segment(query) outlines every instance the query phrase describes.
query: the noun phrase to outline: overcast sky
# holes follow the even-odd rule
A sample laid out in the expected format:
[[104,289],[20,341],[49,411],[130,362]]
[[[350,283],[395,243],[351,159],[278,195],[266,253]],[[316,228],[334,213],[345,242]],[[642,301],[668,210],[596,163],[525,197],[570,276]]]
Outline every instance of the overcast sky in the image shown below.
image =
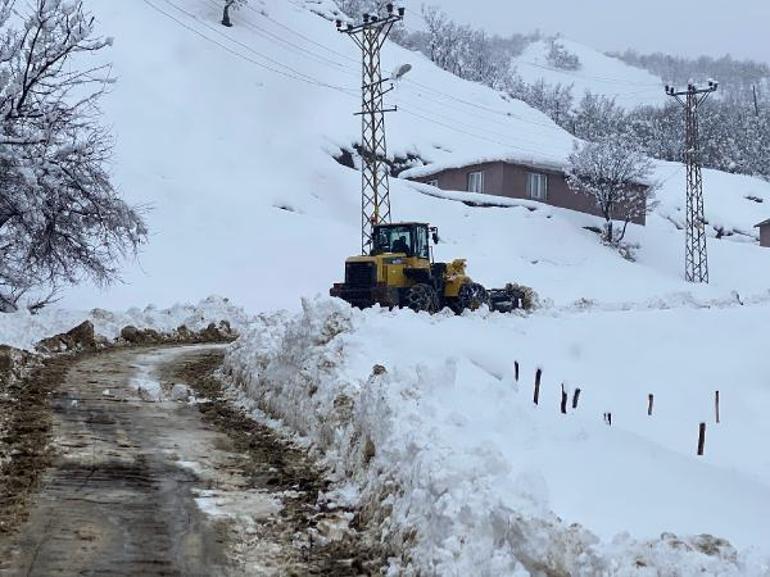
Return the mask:
[[491,32],[503,35],[515,32],[527,32],[538,28],[548,34],[560,32],[572,39],[603,51],[633,49],[643,52],[661,51],[675,54],[695,56],[705,54],[720,56],[728,52],[738,58],[750,58],[770,63],[770,0],[541,0],[406,0],[409,10],[418,10],[423,2],[440,6],[458,20],[474,24]]

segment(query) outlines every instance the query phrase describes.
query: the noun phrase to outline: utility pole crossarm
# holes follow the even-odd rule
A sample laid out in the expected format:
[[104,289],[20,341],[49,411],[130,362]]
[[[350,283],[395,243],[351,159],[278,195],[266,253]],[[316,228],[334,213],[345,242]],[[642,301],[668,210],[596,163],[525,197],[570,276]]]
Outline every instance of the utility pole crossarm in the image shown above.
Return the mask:
[[362,118],[361,156],[363,161],[362,174],[362,198],[361,209],[362,253],[367,254],[372,246],[373,225],[390,222],[391,216],[389,189],[389,171],[385,133],[385,112],[395,112],[397,108],[384,108],[384,97],[393,88],[383,89],[383,85],[387,80],[382,80],[380,52],[393,26],[404,19],[405,8],[395,9],[393,3],[386,5],[387,14],[383,16],[364,14],[362,24],[357,25],[349,24],[345,25],[341,19],[336,21],[337,30],[351,37],[362,52],[362,102],[361,111],[354,114]]
[[676,99],[685,109],[685,130],[686,138],[684,152],[684,159],[687,171],[686,210],[686,236],[685,275],[688,282],[709,283],[706,225],[704,209],[702,170],[699,151],[698,109],[712,93],[718,89],[718,83],[710,80],[707,87],[700,88],[689,82],[686,90],[678,91],[672,86],[665,86],[666,94]]

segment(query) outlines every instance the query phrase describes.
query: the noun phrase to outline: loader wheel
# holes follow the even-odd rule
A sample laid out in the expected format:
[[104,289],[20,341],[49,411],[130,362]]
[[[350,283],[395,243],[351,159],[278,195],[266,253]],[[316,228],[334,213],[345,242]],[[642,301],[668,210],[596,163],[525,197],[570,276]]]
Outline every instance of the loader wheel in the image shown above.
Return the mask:
[[460,289],[457,301],[458,314],[467,309],[474,311],[478,309],[485,304],[489,305],[489,297],[485,288],[481,285],[477,283],[466,283]]
[[405,302],[406,306],[416,312],[424,311],[432,314],[436,311],[438,299],[434,288],[426,284],[416,284],[408,289],[405,298]]

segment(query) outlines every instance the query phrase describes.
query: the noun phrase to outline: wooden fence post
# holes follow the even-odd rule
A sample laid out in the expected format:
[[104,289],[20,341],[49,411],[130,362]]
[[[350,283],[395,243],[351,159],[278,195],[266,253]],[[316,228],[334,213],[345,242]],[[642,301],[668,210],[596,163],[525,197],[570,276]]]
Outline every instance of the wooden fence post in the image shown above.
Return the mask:
[[540,390],[542,373],[542,368],[537,368],[535,379],[534,396],[533,400],[535,405],[539,405]]
[[715,393],[715,415],[716,423],[719,424],[720,422],[720,393],[718,389]]
[[573,395],[572,403],[572,407],[573,409],[577,409],[578,408],[579,398],[581,393],[581,389],[580,388],[576,388]]
[[705,445],[706,423],[700,423],[699,427],[698,448],[698,453],[697,451],[698,456],[703,456],[704,454]]
[[567,409],[568,395],[565,389],[565,387],[563,383],[562,382],[561,389],[561,400],[560,409],[562,414],[566,414],[567,413]]
[[649,393],[648,398],[648,407],[647,412],[648,416],[652,416],[653,412],[654,400],[654,395]]

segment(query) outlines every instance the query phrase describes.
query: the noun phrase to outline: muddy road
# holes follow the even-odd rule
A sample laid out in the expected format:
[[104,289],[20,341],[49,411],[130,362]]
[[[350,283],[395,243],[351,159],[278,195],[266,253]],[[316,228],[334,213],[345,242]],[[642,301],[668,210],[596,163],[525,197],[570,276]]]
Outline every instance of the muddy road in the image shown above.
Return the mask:
[[85,357],[67,369],[51,397],[53,458],[27,508],[27,514],[12,533],[0,536],[0,577],[109,576],[153,577],[158,576],[198,577],[323,575],[334,576],[375,575],[383,557],[366,546],[355,528],[355,511],[329,510],[317,501],[326,484],[308,456],[250,418],[225,399],[214,371],[221,363],[223,348],[214,345],[121,351]]

